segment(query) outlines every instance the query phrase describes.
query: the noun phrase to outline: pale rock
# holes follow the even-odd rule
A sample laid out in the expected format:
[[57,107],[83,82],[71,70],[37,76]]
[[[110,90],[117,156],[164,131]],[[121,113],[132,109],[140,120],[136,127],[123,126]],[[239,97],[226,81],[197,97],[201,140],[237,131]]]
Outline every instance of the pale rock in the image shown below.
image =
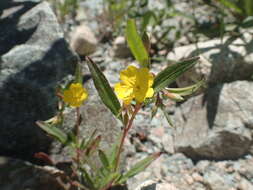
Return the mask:
[[235,39],[225,37],[222,39],[215,39],[204,42],[201,42],[176,48],[171,52],[167,55],[167,59],[177,61],[187,58],[195,56],[200,56],[200,62],[194,67],[189,71],[184,74],[182,78],[177,80],[179,87],[191,84],[195,82],[203,76],[206,78],[209,84],[215,84],[223,82],[228,82],[238,80],[242,80],[249,79],[253,72],[253,55],[252,51],[253,45],[252,35],[248,33],[244,33],[242,37],[239,37]]
[[149,181],[146,181],[139,185],[135,190],[178,190],[174,185],[164,182],[159,183],[155,181],[151,180],[147,180]]
[[238,185],[237,189],[244,190],[253,190],[253,184],[251,183],[247,180],[243,178],[242,178],[240,183]]
[[111,54],[115,57],[118,58],[127,58],[132,56],[130,49],[128,48],[126,40],[124,36],[118,36],[113,42],[113,46]]
[[248,153],[252,142],[252,138],[253,114],[252,110],[253,104],[253,83],[246,81],[238,81],[232,83],[219,85],[213,88],[209,89],[206,95],[200,95],[192,98],[181,105],[177,110],[174,117],[175,127],[174,139],[175,151],[177,152],[181,152],[194,159],[200,160],[201,159],[236,159]]
[[85,55],[89,55],[95,52],[97,47],[98,42],[94,34],[91,29],[87,26],[83,24],[81,25],[76,27],[75,29],[70,36],[70,44],[73,50],[78,53],[78,54],[83,56]]

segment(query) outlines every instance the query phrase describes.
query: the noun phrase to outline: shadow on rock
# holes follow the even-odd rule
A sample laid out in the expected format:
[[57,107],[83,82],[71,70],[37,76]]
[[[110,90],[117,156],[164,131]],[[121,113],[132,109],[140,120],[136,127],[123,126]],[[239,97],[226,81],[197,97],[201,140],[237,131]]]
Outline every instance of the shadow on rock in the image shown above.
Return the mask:
[[47,2],[35,3],[38,1],[32,0],[14,1],[5,0],[0,3],[1,10],[0,25],[1,29],[0,34],[0,108],[0,155],[13,157],[31,161],[35,161],[34,157],[34,153],[39,152],[48,152],[52,140],[34,123],[38,120],[45,120],[51,117],[55,114],[57,106],[57,99],[55,95],[55,86],[59,83],[69,74],[73,74],[75,64],[77,61],[77,57],[70,49],[67,43],[63,38],[63,34],[61,30],[54,14]]
[[[1,27],[0,36],[1,36],[0,41],[1,46],[0,47],[0,55],[2,55],[7,52],[15,46],[20,44],[24,44],[31,36],[36,30],[37,26],[35,22],[33,27],[28,29],[18,29],[17,25],[18,25],[21,16],[29,10],[31,9],[39,3],[31,2],[17,2],[10,0],[2,0],[0,3],[0,29]],[[13,10],[13,9],[17,10],[12,14]]]

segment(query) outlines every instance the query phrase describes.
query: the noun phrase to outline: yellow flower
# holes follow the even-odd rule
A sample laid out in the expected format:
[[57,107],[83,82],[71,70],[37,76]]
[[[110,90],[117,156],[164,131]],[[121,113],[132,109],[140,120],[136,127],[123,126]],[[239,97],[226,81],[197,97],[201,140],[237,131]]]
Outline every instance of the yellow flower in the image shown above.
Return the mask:
[[134,66],[128,66],[126,70],[121,71],[120,76],[121,82],[116,84],[114,88],[116,93],[119,98],[123,100],[124,104],[129,105],[134,98],[138,103],[142,103],[145,99],[145,98],[149,98],[153,96],[154,95],[154,91],[152,87],[154,79],[153,75],[149,72],[148,68],[139,68],[139,69]]
[[83,88],[82,84],[78,83],[72,83],[68,89],[64,91],[63,96],[63,101],[71,106],[76,107],[80,107],[83,102],[87,99],[88,95],[87,90],[84,88]]

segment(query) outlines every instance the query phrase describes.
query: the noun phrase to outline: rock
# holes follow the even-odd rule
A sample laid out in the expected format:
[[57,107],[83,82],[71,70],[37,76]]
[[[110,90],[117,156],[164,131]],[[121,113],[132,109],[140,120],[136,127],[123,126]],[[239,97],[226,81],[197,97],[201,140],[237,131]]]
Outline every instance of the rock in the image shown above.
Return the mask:
[[188,85],[194,83],[196,79],[200,78],[203,74],[207,80],[209,84],[215,84],[225,82],[229,82],[237,80],[242,80],[249,79],[253,72],[253,55],[250,50],[253,48],[253,42],[251,34],[245,32],[244,35],[235,39],[224,37],[224,39],[216,39],[180,47],[174,49],[174,51],[168,54],[167,59],[177,61],[188,57],[197,56],[201,56],[200,62],[192,69],[184,74],[182,79],[177,80],[178,85],[181,86]]
[[[144,171],[130,179],[127,183],[129,189],[145,189],[145,186],[154,189],[159,187],[158,181],[162,184],[166,184],[171,185],[166,188],[172,187],[182,190],[196,190],[219,189],[241,189],[245,190],[250,189],[253,184],[252,171],[252,156],[248,155],[241,159],[236,160],[232,161],[213,161],[203,160],[198,162],[194,165],[192,161],[188,158],[182,154],[178,153],[171,156],[164,154],[153,163]],[[137,162],[132,158],[128,160],[131,164]],[[146,180],[139,186],[141,180],[142,182],[144,178]],[[137,153],[136,158],[140,156],[141,153]]]
[[113,50],[112,55],[116,58],[127,58],[132,56],[131,52],[127,45],[127,43],[125,37],[121,36],[118,36],[113,42]]
[[135,190],[179,190],[176,187],[168,183],[158,183],[154,181],[150,180],[151,181],[146,181],[139,185]]
[[94,34],[91,29],[87,26],[83,24],[77,27],[76,28],[70,36],[70,42],[72,49],[80,55],[89,55],[95,52],[97,47],[97,40]]
[[15,159],[13,159],[5,157],[0,157],[0,186],[1,190],[37,190],[62,190],[63,188],[59,182],[59,176],[58,179],[56,177],[61,174],[62,174],[62,171],[58,170],[55,168],[47,166],[41,167],[43,166],[37,166],[30,163]]
[[33,1],[13,1],[5,0],[0,3],[7,2],[0,20],[0,45],[0,66],[0,116],[0,155],[12,156],[28,160],[32,160],[35,152],[47,152],[51,143],[51,139],[35,125],[35,121],[40,120],[45,120],[51,117],[55,114],[57,101],[55,94],[55,86],[67,75],[74,72],[74,66],[77,61],[76,55],[69,49],[68,45],[64,39],[60,27],[54,14],[47,2],[37,3]]
[[204,174],[204,179],[206,184],[208,184],[208,186],[212,189],[226,190],[232,188],[232,184],[226,183],[225,178],[223,175],[219,175],[219,174],[213,171],[209,171]]
[[208,159],[222,160],[227,159],[237,159],[248,153],[252,142],[252,137],[253,115],[252,110],[253,102],[252,97],[253,83],[245,81],[239,81],[231,83],[219,85],[213,88],[209,89],[206,95],[200,95],[190,99],[179,107],[175,114],[174,120],[176,128],[174,142],[176,152],[182,152],[191,158],[197,160],[205,158]]
[[[177,154],[170,156],[167,155],[167,154],[163,154],[149,166],[142,172],[127,181],[128,187],[130,189],[135,189],[143,179],[150,181],[156,181],[163,180],[173,185],[179,189],[184,189],[183,186],[184,186],[188,187],[189,185],[184,181],[184,177],[185,173],[190,172],[193,168],[194,167],[192,161],[188,158],[186,157],[182,154]],[[138,159],[139,161],[148,155],[143,154],[137,154],[135,158],[129,158],[127,162],[129,166],[127,167],[129,168],[135,163],[136,163]]]
[[238,189],[246,190],[250,190],[253,189],[253,184],[248,181],[244,179],[243,178],[238,186]]

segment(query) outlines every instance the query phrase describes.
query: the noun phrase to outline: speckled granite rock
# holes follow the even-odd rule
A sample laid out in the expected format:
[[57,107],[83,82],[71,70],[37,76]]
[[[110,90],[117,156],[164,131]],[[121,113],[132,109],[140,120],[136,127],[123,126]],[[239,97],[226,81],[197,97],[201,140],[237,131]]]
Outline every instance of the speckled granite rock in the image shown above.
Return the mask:
[[[145,188],[152,190],[158,188],[159,183],[161,188],[166,184],[168,185],[168,188],[182,190],[206,190],[213,189],[230,190],[237,189],[246,190],[253,189],[252,167],[253,160],[252,156],[248,155],[240,159],[233,161],[229,160],[223,161],[213,161],[203,160],[198,162],[194,164],[191,159],[188,158],[182,154],[178,153],[171,156],[164,154],[147,168],[146,170],[128,181],[128,185],[129,189],[136,189],[146,190]],[[134,158],[129,159],[128,165],[132,165],[131,164],[145,155],[145,153],[137,153]],[[148,182],[147,185],[145,182],[143,185],[143,181]]]
[[181,105],[177,110],[174,118],[176,128],[174,142],[176,151],[184,153],[190,157],[197,160],[204,158],[209,159],[221,160],[226,159],[237,159],[250,152],[250,148],[252,143],[252,138],[253,114],[252,109],[253,103],[252,99],[253,95],[253,83],[246,81],[237,81],[229,84],[222,84],[208,90],[206,95],[200,95],[190,99]]
[[224,37],[224,39],[215,39],[204,42],[201,42],[176,48],[168,54],[167,58],[171,60],[175,60],[177,61],[184,58],[195,56],[201,56],[200,63],[195,66],[194,68],[187,72],[182,77],[177,80],[178,86],[185,86],[191,84],[196,81],[199,77],[205,76],[209,84],[216,84],[224,82],[229,82],[237,80],[245,80],[250,78],[253,72],[253,55],[251,50],[253,47],[253,42],[252,37],[250,33],[245,32],[242,36],[235,39],[231,37]]

